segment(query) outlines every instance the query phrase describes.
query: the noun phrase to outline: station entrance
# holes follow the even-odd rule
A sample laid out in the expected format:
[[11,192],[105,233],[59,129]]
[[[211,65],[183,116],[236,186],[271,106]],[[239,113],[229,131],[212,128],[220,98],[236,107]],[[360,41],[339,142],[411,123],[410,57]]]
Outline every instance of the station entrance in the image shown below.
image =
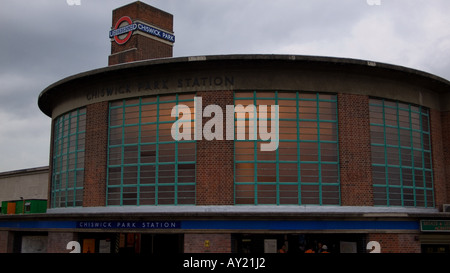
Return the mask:
[[168,254],[183,253],[183,234],[160,234],[138,233],[78,233],[78,242],[81,244],[81,253],[108,253],[131,254]]
[[365,234],[233,234],[232,239],[233,245],[232,247],[234,252],[239,253],[291,253],[289,254],[312,253],[365,253],[366,239]]
[[[287,253],[291,254],[312,253],[366,253],[366,238],[365,234],[315,234],[249,234],[231,234],[231,251],[234,253],[256,254],[265,253]],[[121,233],[79,233],[78,238],[81,248],[81,253],[108,253],[131,254],[175,254],[184,252],[184,234]]]

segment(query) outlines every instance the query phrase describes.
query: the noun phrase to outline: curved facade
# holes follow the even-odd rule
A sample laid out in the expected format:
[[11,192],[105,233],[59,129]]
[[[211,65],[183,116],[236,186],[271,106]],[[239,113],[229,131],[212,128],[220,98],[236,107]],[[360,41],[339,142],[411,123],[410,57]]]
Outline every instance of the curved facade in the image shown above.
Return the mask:
[[450,81],[410,68],[363,60],[297,55],[234,55],[171,57],[174,42],[173,15],[137,1],[113,10],[109,66],[75,75],[56,82],[41,92],[38,99],[39,109],[52,119],[47,211],[43,213],[20,215],[0,215],[0,252],[35,252],[66,253],[71,251],[109,253],[294,253],[320,252],[326,244],[330,253],[391,253],[450,252]]
[[[269,253],[282,249],[291,253],[301,253],[325,243],[331,253],[369,252],[373,243],[381,253],[450,252],[449,180],[450,82],[430,74],[404,67],[351,59],[290,55],[226,55],[171,58],[139,61],[93,70],[66,78],[46,88],[39,96],[38,103],[41,110],[52,119],[47,213],[22,216],[5,215],[0,218],[0,252],[20,252],[20,244],[33,248],[33,242],[43,242],[48,252],[69,252],[68,246],[78,244],[81,252],[150,253],[182,252]],[[112,54],[110,60],[127,57]]]
[[[115,66],[83,73],[63,80],[44,90],[39,97],[39,108],[53,119],[52,179],[50,188],[51,208],[92,206],[225,205],[307,205],[411,207],[439,209],[447,200],[445,176],[442,167],[445,161],[442,151],[442,119],[448,111],[446,101],[450,83],[435,76],[407,68],[358,60],[319,57],[272,55],[234,55],[230,56],[209,56],[153,60]],[[211,116],[196,116],[195,98],[201,98],[203,112],[208,105],[221,106],[224,124],[227,105],[235,107],[234,139],[217,140],[195,139],[194,132],[212,120]],[[258,137],[257,128],[264,106],[277,105],[277,150],[263,151],[260,145],[269,142]],[[178,121],[193,134],[189,139],[175,140],[171,131]],[[192,116],[181,118],[170,114],[180,105],[187,106]],[[236,105],[255,106],[254,113],[238,112]],[[269,111],[263,115],[269,117],[269,126],[276,121]],[[221,129],[223,137],[230,128]],[[255,138],[248,134],[254,131]]]

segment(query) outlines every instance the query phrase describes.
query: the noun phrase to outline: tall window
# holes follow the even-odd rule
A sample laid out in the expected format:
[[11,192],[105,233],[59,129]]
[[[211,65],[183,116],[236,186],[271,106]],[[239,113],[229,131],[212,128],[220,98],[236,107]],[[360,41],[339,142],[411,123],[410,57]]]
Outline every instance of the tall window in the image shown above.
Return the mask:
[[424,107],[393,101],[378,99],[370,99],[370,123],[372,150],[372,169],[375,205],[390,206],[434,207],[432,163],[430,137],[429,110]]
[[[288,92],[235,92],[235,105],[241,104],[245,106],[253,104],[257,107],[256,112],[248,114],[240,121],[237,112],[235,120],[235,133],[241,125],[244,120],[247,137],[250,126],[250,122],[260,115],[259,105],[268,105],[267,109],[270,109],[270,105],[279,105],[279,148],[274,151],[261,151],[261,140],[239,140],[235,139],[235,204],[244,204],[261,205],[265,204],[278,205],[340,205],[340,199],[337,117],[336,96],[331,94]],[[270,112],[266,116],[271,117]],[[274,121],[270,119],[269,124]]]
[[107,189],[107,205],[195,205],[195,177],[196,145],[194,140],[185,140],[175,141],[171,134],[172,125],[179,117],[171,117],[172,108],[179,104],[183,104],[191,108],[192,119],[184,119],[185,126],[193,126],[194,116],[194,96],[176,94],[123,100],[110,103],[109,124],[108,184]]
[[52,174],[51,197],[51,208],[81,206],[83,198],[84,168],[85,146],[86,114],[86,109],[82,108],[61,116],[56,119],[54,125],[53,161]]

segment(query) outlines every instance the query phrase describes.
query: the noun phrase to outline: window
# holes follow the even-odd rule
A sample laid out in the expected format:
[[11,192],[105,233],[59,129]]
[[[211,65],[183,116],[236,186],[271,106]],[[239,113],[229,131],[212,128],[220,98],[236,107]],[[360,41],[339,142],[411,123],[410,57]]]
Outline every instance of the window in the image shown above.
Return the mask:
[[82,206],[83,197],[84,169],[85,147],[86,113],[86,109],[82,108],[61,116],[56,119],[54,125],[53,162],[52,174],[51,197],[51,208]]
[[31,211],[31,202],[25,202],[24,207],[24,212],[26,213],[30,213]]
[[[251,122],[257,123],[257,118],[260,114],[259,105],[268,105],[267,109],[270,109],[270,105],[279,105],[279,145],[276,151],[261,151],[262,140],[252,140],[248,137],[243,140],[235,139],[235,204],[269,205],[340,205],[340,197],[337,116],[336,96],[332,94],[305,93],[295,92],[235,92],[235,105],[256,105],[255,112],[246,114],[245,118],[238,118],[238,112],[235,116],[235,134],[245,121],[245,132],[247,136],[252,127]],[[275,121],[269,119],[267,128],[271,128],[270,124]],[[269,112],[266,117],[272,117]]]
[[369,107],[370,111],[370,127],[372,151],[372,170],[374,193],[374,204],[382,206],[402,206],[425,207],[434,207],[433,180],[431,161],[430,126],[429,121],[429,110],[424,107],[399,102],[380,99],[371,99]]
[[184,126],[193,126],[194,118],[194,95],[177,94],[122,100],[111,103],[109,113],[109,140],[107,198],[107,205],[195,205],[195,179],[196,145],[195,140],[184,140],[176,141],[172,138],[171,129],[174,122],[178,120],[178,117],[171,117],[172,108],[180,104],[188,106],[192,114],[191,119],[183,117]]

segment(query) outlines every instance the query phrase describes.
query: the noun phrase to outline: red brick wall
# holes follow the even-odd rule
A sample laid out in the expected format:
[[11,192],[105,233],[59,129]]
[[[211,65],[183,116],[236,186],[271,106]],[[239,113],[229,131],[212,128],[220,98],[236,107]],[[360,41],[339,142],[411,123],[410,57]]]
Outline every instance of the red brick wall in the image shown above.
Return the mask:
[[139,20],[153,24],[153,25],[168,31],[173,31],[173,15],[144,3],[137,1],[121,7],[114,10],[113,11],[112,26],[114,26],[119,19],[124,16],[129,16],[133,20],[139,19]]
[[138,36],[138,43],[139,47],[137,52],[137,56],[138,60],[154,59],[159,58],[163,58],[172,57],[173,55],[173,47],[170,45],[165,44],[161,42],[142,36]]
[[231,234],[190,234],[188,233],[184,235],[184,253],[231,253]]
[[373,206],[373,192],[371,170],[371,155],[370,134],[369,111],[369,98],[365,95],[346,94],[340,93],[338,96],[338,123],[340,168],[341,184],[341,206]]
[[[129,41],[124,44],[120,45],[113,41],[111,43],[111,54],[109,57],[109,65],[113,65],[123,63],[141,60],[160,58],[171,57],[173,56],[173,46],[138,34],[131,36]],[[133,20],[139,20],[154,26],[165,30],[169,32],[173,32],[173,15],[160,10],[141,2],[135,2],[117,9],[113,11],[112,27],[114,27],[117,21],[124,16],[128,16]]]
[[67,244],[71,241],[76,241],[77,239],[77,235],[76,233],[68,232],[49,232],[48,234],[48,238],[47,253],[69,253],[73,250],[67,249]]
[[[197,184],[196,205],[234,205],[234,140],[199,140],[197,143],[197,149],[196,182]],[[203,109],[208,105],[217,104],[224,110],[224,120],[226,105],[233,105],[233,91],[207,91],[203,92],[198,92],[197,96],[202,97]],[[202,129],[204,125],[210,118],[203,118]],[[225,138],[225,121],[223,132]]]
[[[435,144],[434,135],[432,131],[433,161],[433,171],[435,176],[437,165],[436,167],[434,161],[435,149],[437,149],[441,149],[444,159],[442,163],[445,171],[444,176],[445,174],[444,183],[440,184],[440,190],[445,192],[445,200],[442,200],[442,203],[450,203],[450,184],[449,186],[450,180],[450,111],[446,111],[441,113],[441,128],[442,132],[441,136],[442,146],[440,146],[438,142],[436,148],[435,148]],[[433,119],[434,115],[432,115],[431,120],[432,130],[434,122]],[[436,181],[435,184],[436,191],[438,190],[436,187]],[[439,142],[439,138],[435,140]]]
[[[125,50],[121,52],[109,56],[108,64],[109,66],[124,63],[132,62],[138,60],[137,56],[138,54],[137,50],[138,49],[134,48],[130,50]],[[129,42],[133,42],[131,41],[137,39],[136,37],[137,36],[132,36]]]
[[3,253],[12,253],[13,251],[13,241],[14,233],[9,231],[0,231],[0,254]]
[[431,139],[432,157],[433,177],[435,200],[435,204],[437,208],[441,209],[443,204],[447,203],[448,197],[446,182],[445,162],[444,157],[445,152],[444,147],[448,145],[448,140],[443,143],[443,136],[446,136],[448,133],[443,135],[443,128],[447,127],[441,122],[446,119],[441,119],[441,115],[440,111],[430,109],[430,127]]
[[[133,35],[127,43],[123,45],[123,48],[118,48],[119,52],[113,55],[109,55],[109,65],[113,65],[141,60],[153,59],[171,57],[173,56],[173,47],[169,45],[163,43],[140,35]],[[130,49],[126,48],[129,46],[133,47]],[[118,46],[114,41],[113,44]],[[139,45],[139,47],[136,46]]]
[[54,140],[54,135],[55,119],[52,119],[51,124],[50,144],[49,164],[48,186],[48,191],[47,189],[48,197],[47,208],[51,208],[52,200],[52,190],[53,164],[53,160]]
[[402,234],[375,233],[367,235],[367,242],[372,241],[376,241],[380,243],[381,253],[421,253],[421,248],[420,241],[416,240],[417,234]]
[[84,195],[83,200],[83,207],[102,206],[106,206],[106,177],[108,133],[108,102],[101,102],[86,106],[86,120],[85,159]]

